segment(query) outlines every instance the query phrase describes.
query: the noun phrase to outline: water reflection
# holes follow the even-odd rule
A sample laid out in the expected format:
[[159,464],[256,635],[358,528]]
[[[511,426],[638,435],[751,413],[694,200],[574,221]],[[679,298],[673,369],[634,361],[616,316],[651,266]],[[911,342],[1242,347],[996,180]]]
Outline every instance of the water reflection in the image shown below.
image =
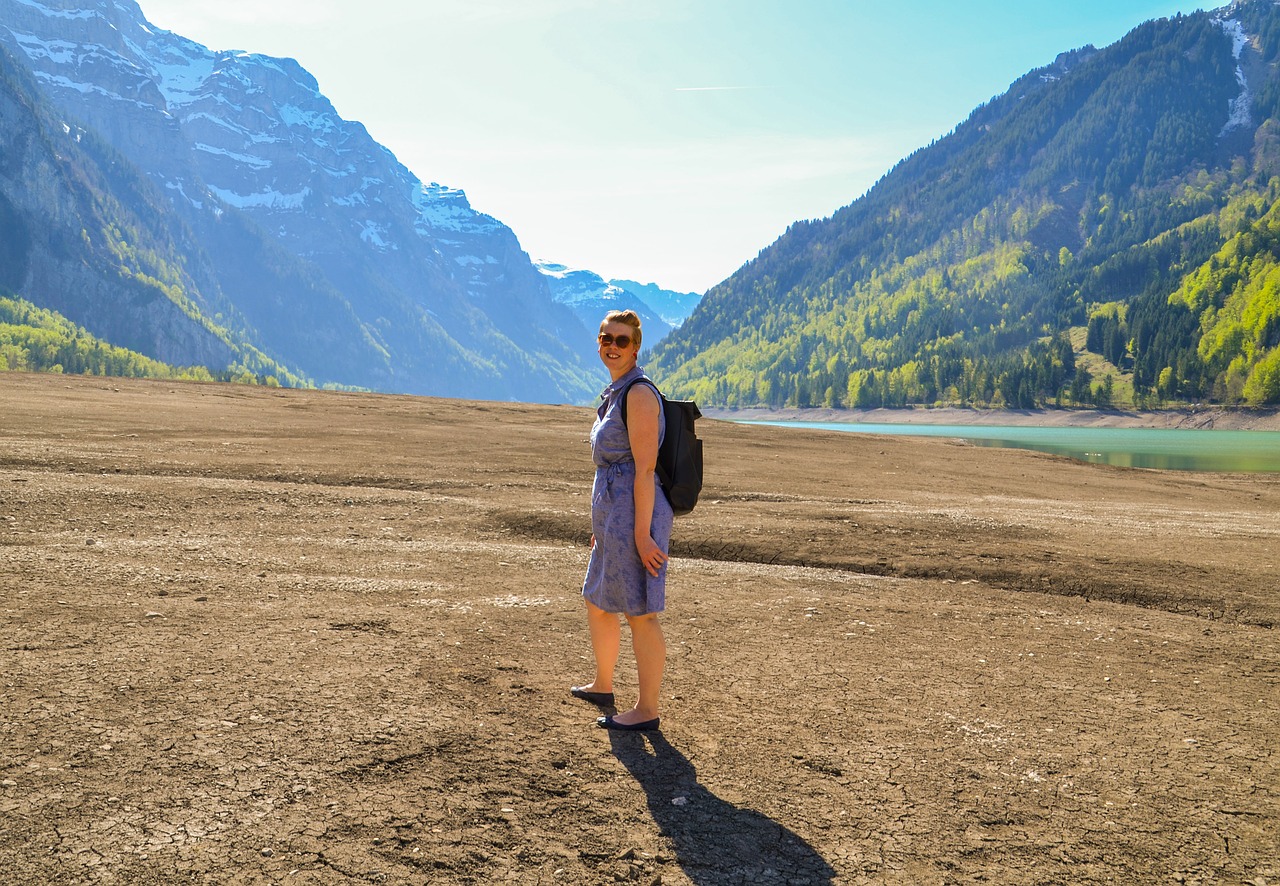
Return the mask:
[[739,807],[718,797],[698,782],[694,766],[659,733],[638,733],[610,732],[613,752],[645,790],[650,811],[662,834],[673,842],[677,859],[690,881],[701,886],[738,886],[742,884],[804,884],[810,886],[832,883],[836,872],[803,838],[759,812]]

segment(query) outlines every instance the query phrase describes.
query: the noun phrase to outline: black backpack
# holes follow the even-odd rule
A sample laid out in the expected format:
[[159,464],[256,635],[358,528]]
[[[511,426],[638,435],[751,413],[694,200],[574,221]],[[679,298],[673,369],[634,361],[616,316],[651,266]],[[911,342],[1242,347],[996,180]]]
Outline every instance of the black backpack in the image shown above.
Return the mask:
[[668,400],[647,377],[632,380],[621,392],[621,416],[626,426],[626,396],[631,386],[637,382],[649,384],[659,396],[665,419],[665,434],[657,456],[656,471],[662,488],[676,516],[688,514],[696,505],[703,483],[703,460],[702,441],[696,436],[694,423],[702,414],[694,401]]

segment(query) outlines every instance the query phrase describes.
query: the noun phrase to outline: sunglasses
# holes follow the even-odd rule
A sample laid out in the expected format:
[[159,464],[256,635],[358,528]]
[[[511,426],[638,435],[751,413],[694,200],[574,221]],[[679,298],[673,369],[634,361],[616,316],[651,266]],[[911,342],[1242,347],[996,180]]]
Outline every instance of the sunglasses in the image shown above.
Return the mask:
[[615,345],[620,349],[626,349],[631,345],[633,338],[627,335],[614,336],[608,333],[602,333],[597,337],[601,346],[608,347]]

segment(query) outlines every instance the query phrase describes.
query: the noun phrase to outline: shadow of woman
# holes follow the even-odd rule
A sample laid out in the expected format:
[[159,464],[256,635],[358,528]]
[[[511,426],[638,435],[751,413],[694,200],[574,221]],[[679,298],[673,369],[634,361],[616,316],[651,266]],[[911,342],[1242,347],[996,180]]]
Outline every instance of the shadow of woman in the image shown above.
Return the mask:
[[753,810],[741,808],[723,800],[698,783],[694,766],[658,732],[644,733],[610,732],[613,753],[627,768],[646,792],[649,809],[662,834],[672,840],[677,860],[691,882],[700,886],[728,886],[732,884],[805,884],[809,886],[832,883],[836,872],[814,848],[789,829]]

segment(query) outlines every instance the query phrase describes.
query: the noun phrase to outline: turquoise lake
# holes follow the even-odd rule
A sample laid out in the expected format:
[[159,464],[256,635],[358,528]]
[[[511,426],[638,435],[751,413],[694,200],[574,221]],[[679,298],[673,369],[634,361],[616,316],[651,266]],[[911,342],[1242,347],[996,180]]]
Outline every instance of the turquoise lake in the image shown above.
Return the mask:
[[958,438],[984,446],[1028,449],[1066,456],[1088,462],[1128,467],[1191,471],[1253,472],[1280,472],[1280,432],[1177,429],[1152,429],[947,425],[778,421],[751,421],[742,423],[869,434]]

